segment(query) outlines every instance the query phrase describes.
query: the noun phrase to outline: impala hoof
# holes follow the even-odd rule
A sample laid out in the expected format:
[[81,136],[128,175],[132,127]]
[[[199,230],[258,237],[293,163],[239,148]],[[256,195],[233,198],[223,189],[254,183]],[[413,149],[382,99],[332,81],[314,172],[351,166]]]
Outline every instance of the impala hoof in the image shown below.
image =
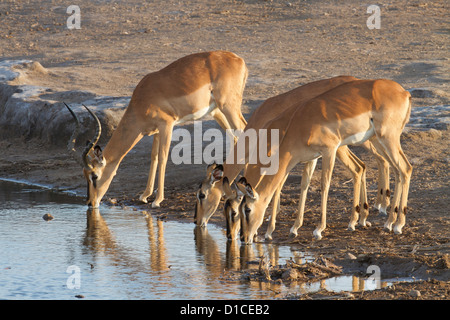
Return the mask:
[[153,202],[151,206],[153,207],[151,208],[159,208],[160,206],[160,202]]
[[385,224],[383,228],[384,231],[390,233],[392,230],[392,225],[390,224]]
[[316,240],[321,240],[322,238],[321,231],[319,231],[316,229],[315,231],[314,229],[313,235]]
[[144,203],[148,203],[147,198],[148,197],[144,197],[142,194],[139,198],[140,201]]
[[288,240],[294,240],[297,236],[297,234],[295,233],[291,233],[293,232],[289,233],[288,238]]
[[380,207],[379,212],[379,216],[385,217],[388,216],[387,209],[386,207]]

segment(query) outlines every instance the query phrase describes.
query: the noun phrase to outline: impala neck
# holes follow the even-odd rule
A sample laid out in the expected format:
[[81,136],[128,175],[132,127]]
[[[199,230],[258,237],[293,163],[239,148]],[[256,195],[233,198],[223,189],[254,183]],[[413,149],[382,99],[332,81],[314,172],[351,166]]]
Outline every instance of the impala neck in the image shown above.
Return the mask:
[[103,154],[106,164],[103,170],[102,174],[97,183],[98,190],[97,201],[97,206],[108,189],[112,181],[121,162],[128,152],[142,139],[143,135],[135,115],[127,109],[117,128],[114,132],[111,138],[105,148]]
[[228,178],[230,184],[234,181],[240,172],[244,169],[246,165],[244,164],[230,164],[224,163],[223,166],[224,174],[223,176]]
[[274,193],[276,189],[283,180],[291,168],[291,162],[292,158],[289,153],[284,153],[286,154],[280,156],[279,161],[279,166],[277,172],[273,175],[266,174],[268,175],[261,176],[260,170],[260,166],[258,165],[249,166],[249,167],[245,175],[247,182],[249,182],[259,195],[259,199],[267,206],[271,200]]

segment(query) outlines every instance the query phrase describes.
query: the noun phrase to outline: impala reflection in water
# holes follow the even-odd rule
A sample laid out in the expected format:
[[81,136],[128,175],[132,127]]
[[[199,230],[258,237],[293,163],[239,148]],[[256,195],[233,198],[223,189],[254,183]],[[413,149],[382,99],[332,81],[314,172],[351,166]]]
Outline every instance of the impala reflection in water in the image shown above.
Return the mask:
[[[210,224],[208,228],[193,228],[193,224],[159,220],[153,216],[116,207],[101,206],[99,210],[87,210],[80,199],[66,195],[55,193],[49,190],[0,180],[0,220],[0,299],[76,299],[81,296],[87,299],[270,299],[291,293],[295,294],[316,291],[325,286],[329,290],[343,290],[352,291],[352,285],[365,285],[364,279],[345,277],[336,278],[313,284],[295,284],[285,285],[281,283],[252,281],[240,281],[240,275],[237,271],[257,268],[261,256],[265,256],[271,265],[285,264],[285,260],[293,258],[299,264],[309,258],[299,251],[291,251],[289,247],[258,243],[242,246],[239,241],[227,241],[225,230]],[[41,217],[50,212],[55,218],[47,222]],[[238,275],[231,280],[230,274]]]

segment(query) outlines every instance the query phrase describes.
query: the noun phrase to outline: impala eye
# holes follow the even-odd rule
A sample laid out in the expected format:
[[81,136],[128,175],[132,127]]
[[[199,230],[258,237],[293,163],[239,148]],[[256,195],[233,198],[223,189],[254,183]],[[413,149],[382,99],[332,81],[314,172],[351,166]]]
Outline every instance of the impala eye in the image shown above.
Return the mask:
[[206,195],[201,191],[199,191],[198,195],[198,199],[201,200],[205,199],[206,197]]

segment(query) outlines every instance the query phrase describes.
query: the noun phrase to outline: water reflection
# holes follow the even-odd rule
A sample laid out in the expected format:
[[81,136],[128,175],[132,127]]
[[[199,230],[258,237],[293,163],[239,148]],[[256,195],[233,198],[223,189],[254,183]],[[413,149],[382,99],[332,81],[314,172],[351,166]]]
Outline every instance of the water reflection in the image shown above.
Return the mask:
[[[158,219],[156,221],[156,226],[151,215],[146,215],[146,219],[148,231],[148,236],[150,251],[150,264],[153,271],[163,271],[168,269],[169,267],[166,256],[166,251],[164,235],[164,230],[163,221]],[[155,233],[155,228],[157,229]]]
[[[145,226],[147,230],[148,250],[146,254],[149,258],[141,257],[145,260],[140,260],[129,253],[127,248],[117,241],[98,209],[86,211],[87,225],[83,244],[93,255],[106,254],[117,265],[125,266],[136,272],[158,273],[158,283],[169,288],[174,288],[179,280],[172,270],[187,266],[186,277],[197,277],[196,283],[202,282],[212,290],[227,290],[236,285],[223,280],[224,271],[240,271],[258,268],[262,257],[272,266],[284,264],[286,259],[290,259],[299,265],[313,258],[297,251],[291,251],[284,247],[268,243],[255,243],[251,245],[241,245],[240,241],[227,241],[223,230],[215,230],[214,235],[210,234],[209,229],[199,227],[195,227],[193,232],[195,249],[195,260],[199,267],[193,266],[190,255],[182,255],[178,261],[170,261],[170,254],[165,241],[176,241],[172,233],[165,235],[165,222],[155,218],[151,215],[145,215]],[[386,282],[376,282],[355,276],[341,276],[312,283],[296,282],[285,283],[279,282],[249,281],[244,291],[249,290],[260,293],[252,298],[267,298],[267,294],[271,295],[288,292],[307,293],[325,289],[333,291],[354,291],[371,290],[387,286]],[[182,240],[176,245],[182,254],[188,253],[190,244]],[[236,292],[234,297],[240,297]],[[148,264],[141,262],[148,260]],[[280,249],[285,252],[280,254]],[[198,269],[193,271],[192,267]]]
[[[202,260],[205,265],[210,267],[213,266],[220,271],[227,270],[235,271],[249,269],[257,267],[262,256],[268,259],[268,263],[273,266],[286,263],[281,258],[285,259],[289,258],[300,264],[306,261],[304,255],[296,251],[291,251],[286,247],[282,247],[269,243],[265,244],[261,243],[255,243],[252,245],[241,245],[240,241],[236,240],[231,240],[225,239],[226,247],[225,258],[224,262],[218,246],[214,238],[209,233],[207,228],[203,228],[196,226],[194,229],[194,237],[196,249],[199,255],[203,257]],[[284,256],[280,256],[280,247],[284,252]],[[287,252],[290,256],[285,256]]]
[[[240,241],[227,241],[225,230],[211,225],[208,229],[194,228],[192,224],[160,220],[151,215],[145,215],[141,212],[114,207],[102,206],[100,210],[86,210],[77,198],[70,197],[33,187],[0,182],[0,199],[2,203],[0,210],[0,263],[5,277],[0,276],[0,298],[11,299],[73,299],[76,294],[82,294],[88,299],[268,299],[280,294],[310,292],[324,288],[335,291],[370,290],[379,285],[357,277],[340,277],[311,284],[250,281],[238,281],[229,278],[227,271],[240,271],[258,267],[261,256],[274,266],[286,263],[287,258],[299,264],[313,258],[300,251],[293,251],[288,247],[267,243],[257,243],[241,246]],[[65,270],[73,264],[81,269],[81,288],[77,292],[69,290],[66,285],[68,275]],[[44,213],[50,213],[56,218],[48,222],[41,219]]]
[[88,209],[86,213],[87,220],[87,224],[85,236],[83,240],[83,245],[93,252],[95,255],[95,253],[108,251],[113,254],[117,251],[117,246],[111,232],[106,223],[104,219],[100,213],[98,209]]

